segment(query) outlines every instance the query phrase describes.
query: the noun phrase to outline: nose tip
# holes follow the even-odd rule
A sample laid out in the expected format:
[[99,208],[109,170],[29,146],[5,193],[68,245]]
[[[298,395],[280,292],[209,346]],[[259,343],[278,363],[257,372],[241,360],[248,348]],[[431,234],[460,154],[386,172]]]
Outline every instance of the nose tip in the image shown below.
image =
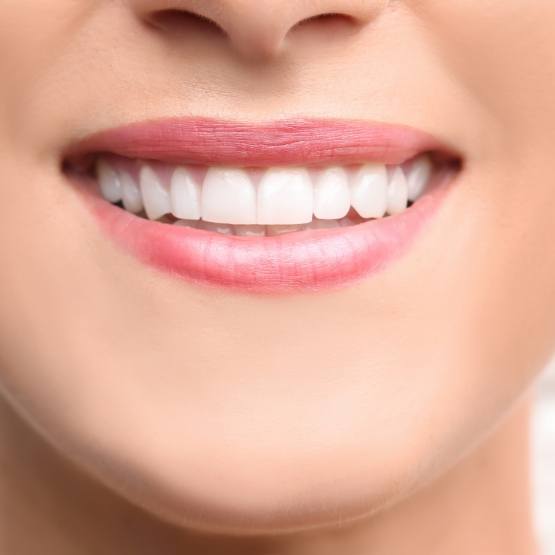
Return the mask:
[[274,57],[281,52],[285,38],[293,27],[299,22],[299,17],[295,18],[293,14],[281,14],[277,16],[277,6],[266,3],[250,9],[240,17],[228,17],[224,22],[224,29],[232,46],[241,56],[252,59],[264,59]]
[[[324,16],[346,19],[356,24],[360,24],[370,18],[370,10],[361,3],[358,10],[353,9],[355,1],[351,7],[349,0],[331,0],[316,2],[303,2],[298,0],[291,2],[258,1],[254,2],[244,2],[245,7],[241,10],[224,15],[217,22],[224,30],[233,48],[244,57],[258,59],[266,59],[278,56],[283,49],[286,38],[294,28],[298,27],[301,23]],[[367,6],[373,2],[366,2]]]
[[232,46],[241,56],[252,59],[262,59],[274,57],[281,51],[285,37],[289,31],[295,24],[290,15],[283,14],[280,18],[275,17],[277,7],[266,3],[261,3],[256,8],[243,11],[241,16],[225,18],[221,24]]
[[354,25],[362,26],[376,16],[387,0],[223,0],[132,0],[131,3],[142,18],[151,19],[161,12],[173,12],[196,16],[199,20],[211,22],[226,34],[230,47],[243,57],[251,59],[265,59],[278,56],[283,49],[285,39],[300,23],[324,16],[348,20]]

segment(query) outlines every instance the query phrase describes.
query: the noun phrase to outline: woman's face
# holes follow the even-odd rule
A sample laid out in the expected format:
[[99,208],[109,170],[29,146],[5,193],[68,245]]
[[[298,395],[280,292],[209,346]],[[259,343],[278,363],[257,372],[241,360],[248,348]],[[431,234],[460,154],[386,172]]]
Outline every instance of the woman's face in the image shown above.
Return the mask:
[[[129,0],[121,3],[104,0],[4,0],[0,6],[0,170],[3,205],[0,247],[0,384],[6,398],[46,437],[100,481],[161,517],[195,527],[239,532],[296,529],[361,516],[396,501],[445,471],[499,421],[547,360],[555,342],[555,203],[552,153],[555,143],[555,4],[541,0],[367,0],[261,1]],[[102,130],[168,117],[214,118],[246,125],[296,119],[378,122],[409,127],[430,135],[460,158],[462,167],[440,205],[402,253],[379,270],[332,288],[264,293],[197,282],[151,266],[113,240],[88,205],[83,188],[67,171],[67,153],[82,139]],[[184,17],[186,10],[207,18]]]

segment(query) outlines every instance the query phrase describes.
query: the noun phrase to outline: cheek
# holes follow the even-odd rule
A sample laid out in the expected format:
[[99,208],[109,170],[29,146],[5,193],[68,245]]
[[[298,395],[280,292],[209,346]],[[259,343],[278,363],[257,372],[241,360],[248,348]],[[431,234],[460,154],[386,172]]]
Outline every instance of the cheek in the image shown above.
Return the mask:
[[478,101],[483,114],[483,122],[488,121],[487,134],[481,137],[481,142],[495,141],[508,147],[518,145],[520,149],[535,148],[544,137],[538,137],[538,129],[553,139],[552,122],[555,117],[552,86],[555,69],[555,39],[552,31],[555,25],[555,4],[541,0],[495,0],[485,3],[476,1],[446,2],[439,0],[407,0],[408,7],[427,22],[428,36],[443,60],[446,68]]
[[449,231],[444,250],[438,257],[434,272],[434,286],[427,309],[422,305],[422,315],[433,305],[441,310],[441,316],[428,327],[438,341],[451,336],[455,344],[450,356],[455,364],[465,360],[459,380],[504,404],[524,387],[547,362],[555,344],[555,250],[551,244],[555,231],[555,200],[549,180],[550,170],[545,151],[531,153],[524,149],[518,156],[502,151],[486,160],[469,160],[467,171],[449,221],[444,224]]
[[457,228],[435,271],[443,278],[436,285],[446,290],[444,301],[453,313],[445,322],[462,323],[459,333],[462,342],[467,338],[466,353],[474,353],[478,362],[468,367],[484,367],[487,374],[497,378],[499,388],[511,387],[512,379],[518,381],[533,373],[553,349],[554,337],[555,272],[554,223],[555,206],[550,158],[555,142],[555,108],[551,75],[555,74],[555,42],[552,31],[555,24],[555,5],[538,0],[530,1],[457,2],[407,0],[408,7],[429,23],[430,37],[447,69],[471,94],[480,112],[480,136],[467,143],[468,158],[464,186],[457,198],[458,205],[448,226]]

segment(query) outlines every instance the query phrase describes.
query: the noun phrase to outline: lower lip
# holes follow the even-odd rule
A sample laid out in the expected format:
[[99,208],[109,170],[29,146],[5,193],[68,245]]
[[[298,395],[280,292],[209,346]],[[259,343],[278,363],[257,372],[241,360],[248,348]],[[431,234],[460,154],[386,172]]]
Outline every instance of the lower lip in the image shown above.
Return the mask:
[[177,277],[199,284],[256,293],[284,293],[314,291],[337,288],[367,277],[385,269],[388,265],[409,250],[426,224],[436,213],[455,181],[451,174],[440,177],[418,201],[402,213],[352,226],[329,229],[306,230],[272,237],[249,237],[229,236],[209,231],[184,227],[143,219],[105,201],[90,184],[81,187],[86,204],[107,234],[125,251],[129,252],[144,263]]

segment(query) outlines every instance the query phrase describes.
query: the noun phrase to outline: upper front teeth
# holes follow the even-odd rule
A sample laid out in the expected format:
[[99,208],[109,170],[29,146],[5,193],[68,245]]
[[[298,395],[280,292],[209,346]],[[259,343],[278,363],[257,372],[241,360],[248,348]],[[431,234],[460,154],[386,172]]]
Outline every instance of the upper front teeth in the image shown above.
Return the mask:
[[386,212],[388,204],[388,176],[386,167],[383,164],[371,163],[361,167],[354,177],[351,183],[351,203],[353,207],[362,218],[376,218],[384,216]]
[[349,176],[347,170],[342,167],[331,167],[319,172],[314,182],[314,195],[313,199],[314,207],[314,215],[320,219],[339,219],[345,216],[348,212],[351,206],[351,196],[349,188]]
[[170,194],[170,200],[172,208],[172,213],[178,218],[188,220],[198,220],[201,216],[201,198],[202,188],[200,183],[198,183],[187,169],[179,167],[174,171],[171,179]]
[[312,221],[313,207],[313,187],[308,170],[301,168],[271,168],[265,174],[259,184],[256,223],[270,225],[307,223]]
[[161,180],[155,171],[150,167],[145,165],[142,169],[140,175],[140,188],[142,195],[145,211],[147,215],[150,219],[157,219],[167,214],[172,212],[172,206],[169,192],[164,186]]
[[219,224],[248,225],[290,225],[311,223],[313,216],[319,220],[342,220],[352,207],[363,218],[378,218],[388,214],[397,214],[406,209],[408,202],[417,200],[424,193],[433,173],[432,163],[428,155],[418,157],[406,170],[399,166],[388,167],[379,163],[369,163],[355,167],[334,166],[317,170],[298,167],[274,167],[263,171],[244,168],[213,166],[203,172],[193,166],[168,168],[157,163],[139,162],[139,172],[131,171],[127,165],[100,159],[97,165],[97,174],[103,198],[111,202],[122,201],[125,209],[136,214],[144,210],[148,218],[157,220],[168,213],[187,221],[202,220]]
[[202,188],[201,203],[201,214],[203,220],[214,222],[234,224],[252,224],[257,223],[257,194],[255,186],[246,170],[234,168],[210,167],[207,171]]

